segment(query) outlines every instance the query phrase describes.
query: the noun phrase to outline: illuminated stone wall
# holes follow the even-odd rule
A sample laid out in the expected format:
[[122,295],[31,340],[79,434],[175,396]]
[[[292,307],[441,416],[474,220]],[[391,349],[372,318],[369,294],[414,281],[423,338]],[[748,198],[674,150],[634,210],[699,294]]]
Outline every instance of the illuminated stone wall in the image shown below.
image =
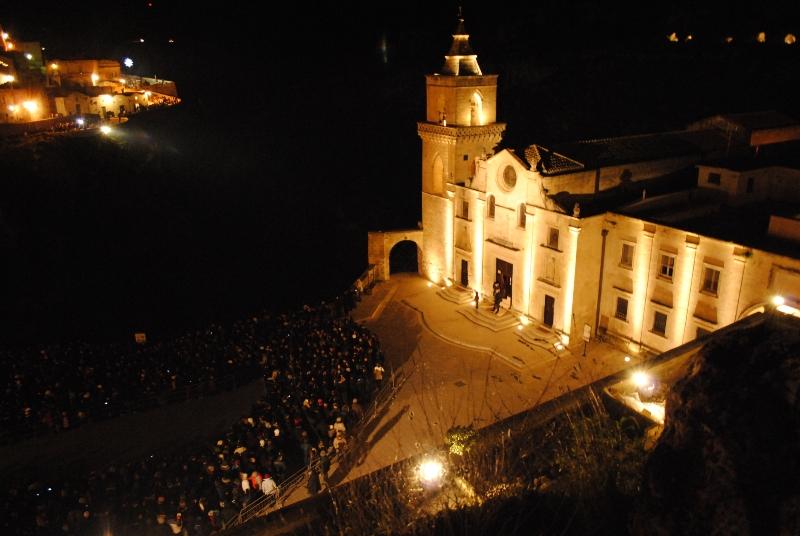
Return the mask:
[[[733,322],[743,315],[756,310],[777,294],[785,295],[788,303],[796,305],[800,300],[800,260],[763,251],[661,225],[648,224],[636,218],[609,213],[603,216],[609,221],[600,323],[609,333],[632,343],[630,348],[635,349],[641,344],[650,351],[665,351],[694,339],[700,330],[713,331]],[[705,288],[706,269],[720,272],[715,291]],[[663,335],[653,330],[656,311],[667,316],[666,329]],[[628,267],[621,262],[623,243],[634,247],[632,266]],[[672,278],[662,274],[662,259],[664,255],[674,257]],[[626,318],[616,318],[618,297],[628,301]]]
[[[87,87],[97,85],[102,85],[107,82],[118,82],[121,75],[121,71],[120,62],[113,60],[94,59],[60,60],[56,59],[48,62],[48,69],[53,70],[52,65],[56,65],[62,84],[70,83],[76,85]],[[96,79],[92,80],[92,74],[97,75]]]
[[13,123],[34,121],[50,117],[51,112],[50,107],[50,102],[45,93],[43,88],[39,87],[31,88],[8,88],[0,89],[0,123]]
[[624,182],[637,182],[660,177],[675,171],[689,167],[697,161],[698,157],[680,157],[663,159],[644,162],[634,162],[623,165],[611,166],[555,176],[542,176],[542,183],[550,195],[560,192],[569,192],[573,194],[589,194],[599,191],[608,190],[619,186]]
[[430,280],[440,284],[448,277],[452,277],[452,257],[453,253],[452,234],[452,216],[448,222],[448,217],[451,213],[452,202],[444,197],[423,193],[422,198],[423,238],[423,257],[421,265],[421,273]]
[[[427,105],[426,122],[440,124],[444,118],[449,126],[469,126],[486,125],[496,122],[497,75],[469,76],[426,75]],[[472,111],[475,107],[474,96],[477,91],[480,98],[480,111],[477,124]]]
[[[767,200],[800,202],[800,170],[777,166],[746,170],[734,170],[716,166],[698,165],[698,186],[724,192],[727,196],[727,203],[734,205],[739,205],[757,201]],[[748,182],[752,178],[752,191],[748,191]],[[720,177],[710,178],[714,173]]]
[[390,258],[391,252],[395,245],[403,241],[413,241],[418,247],[417,257],[418,267],[422,264],[422,257],[423,235],[422,231],[418,229],[411,229],[407,230],[398,230],[385,232],[381,231],[368,232],[368,263],[376,267],[376,276],[378,280],[386,280],[390,279]]

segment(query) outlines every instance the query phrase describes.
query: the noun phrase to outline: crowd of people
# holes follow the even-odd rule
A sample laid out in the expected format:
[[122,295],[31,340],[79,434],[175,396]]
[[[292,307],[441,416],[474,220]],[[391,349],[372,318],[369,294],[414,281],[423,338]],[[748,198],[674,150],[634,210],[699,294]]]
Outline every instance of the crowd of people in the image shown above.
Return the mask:
[[[216,378],[238,367],[258,366],[265,378],[265,395],[228,431],[202,445],[192,445],[170,455],[153,454],[144,459],[111,465],[67,480],[52,481],[42,478],[4,491],[0,532],[37,535],[62,534],[168,535],[203,536],[213,533],[256,497],[278,494],[284,478],[305,467],[329,468],[332,455],[346,446],[351,429],[364,415],[365,405],[378,387],[383,357],[376,337],[348,317],[358,293],[353,291],[332,302],[277,316],[262,315],[237,323],[227,330],[219,326],[161,345],[161,350],[140,349],[126,356],[126,366],[116,371],[95,364],[86,377],[88,346],[76,354],[47,351],[20,375],[27,393],[34,393],[43,386],[60,393],[52,398],[61,401],[66,386],[73,388],[79,401],[87,391],[90,411],[95,399],[104,397],[119,404],[138,387],[149,381],[153,392],[165,387]],[[59,385],[58,375],[44,370],[53,357],[83,357],[83,372]],[[162,372],[156,372],[158,358],[168,355],[167,347],[177,353],[161,365]],[[3,402],[14,396],[15,383]],[[95,381],[101,376],[102,396]],[[36,407],[37,416],[47,404]]]
[[0,362],[2,366],[0,408],[0,442],[10,442],[21,436],[65,431],[99,419],[116,416],[232,387],[251,377],[257,371],[263,357],[257,346],[258,317],[252,321],[240,321],[227,328],[215,326],[165,342],[148,345],[124,344],[93,345],[84,343],[64,344],[18,351],[0,351]]

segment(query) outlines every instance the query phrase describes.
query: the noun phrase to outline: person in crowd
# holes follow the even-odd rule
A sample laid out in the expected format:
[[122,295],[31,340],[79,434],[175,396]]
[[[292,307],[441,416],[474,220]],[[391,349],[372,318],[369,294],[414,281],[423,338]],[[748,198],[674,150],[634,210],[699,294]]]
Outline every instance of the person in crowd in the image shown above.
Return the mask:
[[315,495],[320,492],[321,487],[319,475],[316,468],[311,468],[307,473],[308,478],[306,486],[308,492],[311,496]]
[[277,497],[278,487],[276,483],[269,473],[265,473],[264,477],[261,483],[261,491],[265,496],[274,495]]
[[381,387],[385,370],[381,363],[379,362],[375,364],[373,369],[373,373],[375,384],[378,389]]
[[[339,300],[280,315],[263,314],[224,326],[216,325],[168,341],[135,346],[70,344],[12,353],[0,353],[0,361],[7,365],[3,395],[0,399],[2,431],[61,431],[83,426],[88,422],[143,409],[139,394],[144,392],[151,407],[186,397],[187,389],[199,396],[224,387],[228,376],[243,384],[261,370],[268,388],[247,414],[210,442],[194,444],[167,456],[154,453],[144,458],[69,479],[49,478],[34,482],[7,483],[0,491],[0,534],[51,533],[80,534],[100,516],[113,520],[112,534],[147,534],[155,527],[203,536],[217,530],[260,490],[261,494],[277,494],[278,484],[294,472],[317,463],[328,476],[331,449],[346,449],[345,433],[363,414],[362,400],[372,395],[368,386],[383,359],[376,337],[347,316],[348,307]],[[320,491],[320,474],[315,472],[308,486]]]

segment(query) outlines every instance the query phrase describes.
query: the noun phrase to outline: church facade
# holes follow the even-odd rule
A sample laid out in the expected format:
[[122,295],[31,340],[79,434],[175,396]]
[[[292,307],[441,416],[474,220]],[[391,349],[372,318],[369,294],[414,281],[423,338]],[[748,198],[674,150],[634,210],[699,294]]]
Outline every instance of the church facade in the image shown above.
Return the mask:
[[[439,286],[458,288],[490,298],[496,281],[505,289],[504,312],[517,315],[522,323],[534,322],[559,334],[564,345],[600,335],[614,337],[634,351],[665,351],[766,307],[778,295],[784,309],[793,310],[800,300],[800,260],[785,247],[760,249],[703,233],[678,222],[703,220],[703,211],[738,198],[721,187],[723,170],[701,164],[714,161],[724,168],[726,158],[743,158],[752,153],[754,139],[762,146],[800,139],[800,125],[778,114],[722,116],[694,124],[681,131],[576,142],[552,148],[531,144],[521,156],[511,149],[496,150],[506,126],[496,118],[497,76],[482,73],[461,18],[441,72],[426,76],[426,116],[417,126],[422,145],[422,222],[419,273]],[[770,181],[761,175],[776,175],[768,170],[736,179],[762,201],[770,196]],[[783,167],[782,197],[800,196],[800,170]],[[668,189],[690,177],[698,183],[682,192]],[[800,220],[782,222],[792,235],[795,224],[800,238]],[[370,258],[370,263],[387,262],[389,251],[381,250],[384,259]],[[379,233],[370,233],[370,243],[377,242]]]

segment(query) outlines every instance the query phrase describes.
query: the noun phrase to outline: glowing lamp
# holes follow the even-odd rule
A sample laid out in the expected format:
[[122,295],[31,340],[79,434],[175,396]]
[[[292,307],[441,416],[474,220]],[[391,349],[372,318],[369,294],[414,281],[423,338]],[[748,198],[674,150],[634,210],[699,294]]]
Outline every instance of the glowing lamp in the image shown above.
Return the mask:
[[13,104],[8,106],[8,110],[12,112],[16,112],[18,110],[18,106]]
[[94,86],[99,80],[99,75],[96,73],[92,73],[91,76],[91,80]]
[[796,43],[796,37],[794,34],[790,33],[785,35],[784,42],[787,45],[792,45]]
[[33,55],[30,53],[26,53],[25,55],[26,59],[30,61],[31,60],[33,59]]
[[2,35],[2,39],[6,40],[7,39],[9,38],[9,34],[7,32],[3,32]]
[[435,486],[439,485],[444,474],[444,466],[440,461],[433,459],[426,459],[418,466],[418,475],[421,482],[424,486]]
[[762,31],[757,34],[757,42],[760,43],[765,43],[766,41],[766,36],[765,32]]
[[84,126],[85,122],[86,121],[82,118],[77,118],[76,120],[76,124],[79,126]]
[[59,67],[57,63],[51,63],[50,67],[54,70],[57,70]]
[[37,102],[35,101],[24,101],[22,104],[23,108],[29,112],[34,113],[38,110],[39,106]]
[[100,127],[100,129],[101,133],[105,135],[110,135],[112,131],[111,127],[107,125],[104,125]]
[[631,379],[638,388],[642,388],[647,386],[651,384],[651,379],[649,375],[643,371],[637,371],[632,374]]
[[776,295],[771,300],[773,304],[777,307],[783,306],[785,304],[785,300],[783,296],[777,295]]
[[1,75],[0,76],[0,84],[10,83],[11,82],[15,81],[15,79],[13,75],[5,74]]
[[124,57],[123,63],[125,67],[130,68],[132,67],[134,63],[133,61],[130,57],[126,57],[125,59]]
[[625,357],[624,355],[624,360],[625,362],[629,362],[631,361],[631,357],[626,355]]

